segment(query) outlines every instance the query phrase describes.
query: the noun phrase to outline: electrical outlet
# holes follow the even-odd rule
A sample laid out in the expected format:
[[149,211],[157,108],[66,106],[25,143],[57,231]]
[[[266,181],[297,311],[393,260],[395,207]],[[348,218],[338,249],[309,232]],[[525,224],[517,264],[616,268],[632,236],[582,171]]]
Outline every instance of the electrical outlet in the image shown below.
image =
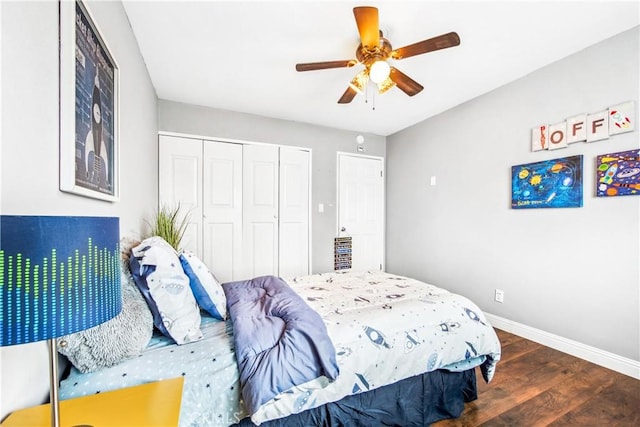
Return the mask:
[[501,303],[505,302],[504,301],[504,291],[500,289],[495,289],[495,301]]

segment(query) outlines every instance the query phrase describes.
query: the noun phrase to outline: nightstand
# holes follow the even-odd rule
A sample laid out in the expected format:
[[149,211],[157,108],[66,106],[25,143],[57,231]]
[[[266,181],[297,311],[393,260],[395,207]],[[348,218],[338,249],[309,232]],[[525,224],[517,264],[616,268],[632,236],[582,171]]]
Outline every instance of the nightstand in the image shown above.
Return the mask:
[[[148,427],[160,427],[177,426],[179,421],[183,383],[184,379],[179,377],[173,379],[165,380],[77,398],[60,401],[60,421],[61,427],[65,427],[81,425],[92,425],[98,427],[116,426],[121,427],[143,426]],[[50,426],[51,422],[51,411],[49,403],[34,407],[13,412],[0,426],[4,427]]]

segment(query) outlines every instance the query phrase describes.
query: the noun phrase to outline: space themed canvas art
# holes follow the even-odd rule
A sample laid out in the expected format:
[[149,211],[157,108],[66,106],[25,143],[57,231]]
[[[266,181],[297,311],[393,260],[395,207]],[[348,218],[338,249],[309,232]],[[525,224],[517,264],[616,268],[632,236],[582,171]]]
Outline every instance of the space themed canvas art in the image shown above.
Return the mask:
[[626,151],[606,154],[597,156],[596,171],[596,195],[599,197],[607,197],[629,195],[640,195],[640,149]]
[[558,208],[583,207],[583,155],[577,155],[569,157],[513,166],[512,171],[512,209],[540,208]]
[[61,110],[60,155],[61,172],[60,190],[110,201],[118,201],[118,91],[119,69],[85,3],[79,0],[74,2],[63,2],[60,6],[60,34]]

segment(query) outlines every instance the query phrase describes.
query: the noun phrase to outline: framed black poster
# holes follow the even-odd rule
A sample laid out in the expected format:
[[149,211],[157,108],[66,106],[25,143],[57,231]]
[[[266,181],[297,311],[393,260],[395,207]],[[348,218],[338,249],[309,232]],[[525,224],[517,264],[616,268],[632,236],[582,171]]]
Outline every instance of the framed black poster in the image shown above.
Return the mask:
[[119,197],[119,143],[118,132],[119,70],[116,62],[94,19],[83,1],[60,1],[60,154],[60,190],[84,196],[110,201],[117,201]]

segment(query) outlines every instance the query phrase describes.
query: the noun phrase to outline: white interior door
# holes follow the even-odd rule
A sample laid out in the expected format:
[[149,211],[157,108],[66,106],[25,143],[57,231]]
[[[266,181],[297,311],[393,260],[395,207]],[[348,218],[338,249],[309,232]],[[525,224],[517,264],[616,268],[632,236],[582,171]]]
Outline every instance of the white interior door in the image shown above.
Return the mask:
[[383,159],[378,157],[360,156],[344,153],[338,153],[338,236],[352,236],[352,270],[384,270],[384,188]]
[[182,241],[182,248],[202,257],[202,140],[162,135],[159,135],[159,205],[173,208],[179,203],[181,207],[182,215],[188,214],[190,219]]
[[258,145],[243,145],[243,252],[244,278],[250,278],[263,275],[278,275],[278,150],[278,146]]
[[242,145],[238,144],[210,141],[204,141],[203,171],[204,175],[203,212],[204,235],[203,240],[203,260],[220,282],[226,282],[242,279]]
[[283,277],[289,277],[309,274],[309,215],[310,205],[309,188],[310,152],[294,148],[280,147],[279,193],[280,198],[279,219],[279,275]]

